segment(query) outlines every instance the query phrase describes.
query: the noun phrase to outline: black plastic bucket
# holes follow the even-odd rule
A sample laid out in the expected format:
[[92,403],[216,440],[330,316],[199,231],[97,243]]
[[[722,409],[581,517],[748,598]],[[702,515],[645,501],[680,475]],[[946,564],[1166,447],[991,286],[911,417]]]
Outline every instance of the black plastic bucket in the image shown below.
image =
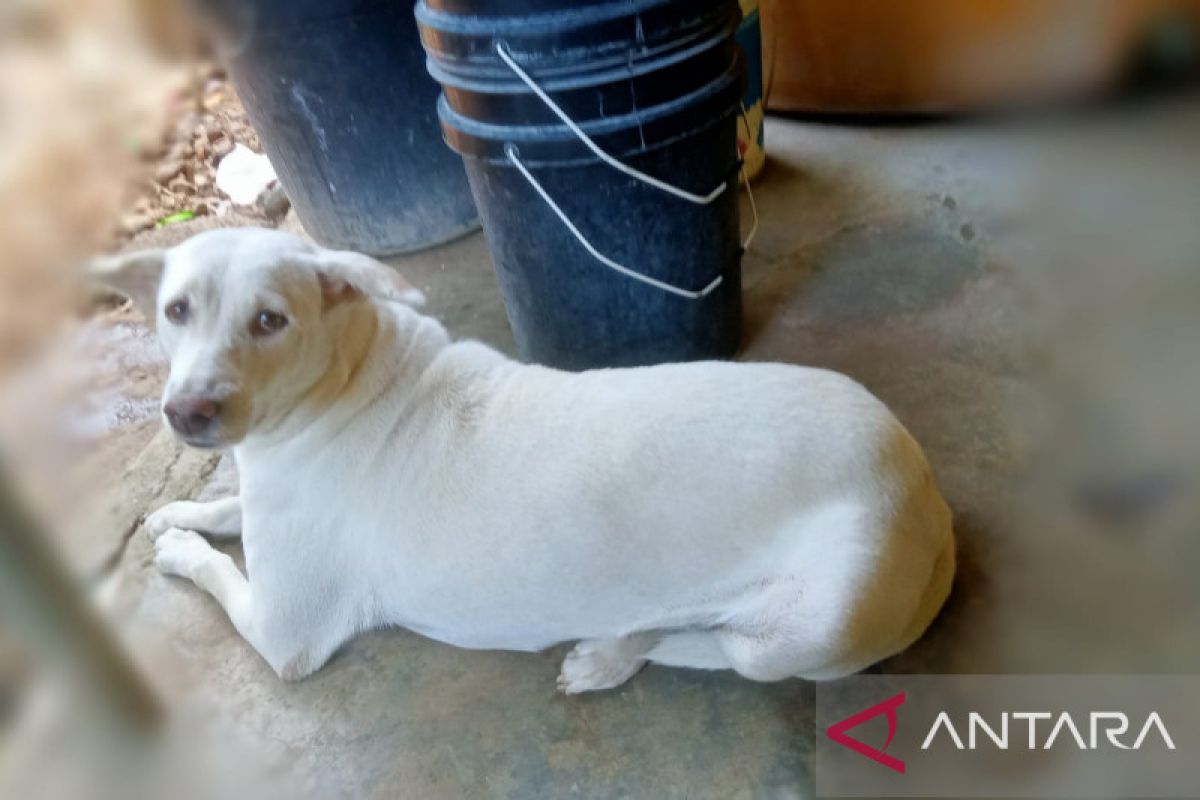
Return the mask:
[[383,255],[425,248],[457,237],[477,227],[477,215],[461,161],[443,145],[436,112],[438,85],[424,72],[425,57],[412,16],[403,4],[386,0],[192,0],[203,17],[216,25],[222,55],[249,116],[305,229],[324,245]]
[[[662,0],[589,4],[526,0],[530,13],[520,15],[497,0],[427,0],[416,7],[431,71],[445,89],[438,108],[446,141],[463,156],[519,350],[527,360],[572,369],[729,357],[738,349],[741,322],[736,123],[746,69],[731,36],[741,15],[736,2]],[[551,104],[575,124],[565,123]]]

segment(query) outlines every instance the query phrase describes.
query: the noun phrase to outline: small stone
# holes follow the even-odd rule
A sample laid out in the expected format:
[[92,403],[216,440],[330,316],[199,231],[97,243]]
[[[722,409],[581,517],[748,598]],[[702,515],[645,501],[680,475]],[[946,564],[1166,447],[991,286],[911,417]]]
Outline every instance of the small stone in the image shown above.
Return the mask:
[[197,190],[206,189],[212,185],[212,180],[210,176],[204,173],[197,173],[193,179],[193,184]]
[[285,216],[290,208],[290,201],[280,183],[276,181],[269,186],[259,197],[257,203],[266,215],[273,220],[280,219]]

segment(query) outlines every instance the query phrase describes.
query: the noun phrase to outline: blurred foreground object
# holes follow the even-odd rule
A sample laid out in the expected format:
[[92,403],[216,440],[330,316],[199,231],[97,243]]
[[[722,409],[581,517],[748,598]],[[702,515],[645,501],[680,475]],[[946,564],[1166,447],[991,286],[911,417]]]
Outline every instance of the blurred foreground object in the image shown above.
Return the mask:
[[12,492],[4,473],[0,471],[0,601],[6,610],[6,620],[14,625],[26,647],[49,668],[50,675],[67,680],[82,699],[92,701],[105,721],[126,733],[143,734],[153,731],[162,720],[162,710],[155,696],[139,677],[126,655],[85,598],[80,587],[54,553],[47,537],[40,532]]
[[115,796],[101,787],[131,787],[126,771],[155,740],[164,720],[163,707],[135,670],[124,650],[86,599],[81,587],[54,553],[48,539],[19,502],[0,469],[0,602],[20,644],[39,666],[34,686],[26,692],[15,741],[6,741],[0,768],[0,794],[25,797],[68,797],[87,788],[91,797]]
[[123,196],[144,154],[156,144],[168,109],[166,99],[185,83],[182,66],[163,62],[147,43],[130,4],[116,0],[23,0],[5,3],[0,11],[0,158],[0,242],[5,256],[0,264],[0,374],[29,359],[53,335],[62,319],[83,302],[74,290],[73,267],[106,242],[119,215]]
[[[277,760],[257,742],[227,729],[221,720],[176,697],[170,705],[146,679],[123,642],[87,596],[84,587],[60,560],[50,538],[24,507],[0,465],[0,600],[5,624],[39,669],[25,688],[15,726],[0,736],[0,796],[34,800],[154,800],[168,796],[177,800],[226,800],[233,797],[298,798],[309,796],[272,766]],[[139,663],[150,656],[142,651]]]
[[774,38],[773,62],[765,68],[774,78],[768,103],[773,110],[853,113],[961,112],[1023,105],[1085,96],[1105,89],[1117,80],[1157,20],[1174,13],[1200,27],[1200,0],[907,0],[901,4],[870,0],[763,0],[762,15]]

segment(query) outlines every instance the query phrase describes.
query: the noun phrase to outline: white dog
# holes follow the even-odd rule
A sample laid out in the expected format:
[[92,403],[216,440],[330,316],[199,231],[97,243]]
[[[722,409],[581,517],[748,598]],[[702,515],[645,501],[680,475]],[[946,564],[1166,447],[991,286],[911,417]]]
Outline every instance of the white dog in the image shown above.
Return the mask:
[[[704,669],[731,668],[750,679],[831,678],[853,673],[908,646],[927,628],[948,595],[955,567],[951,517],[918,445],[882,403],[854,381],[833,372],[776,364],[698,363],[572,373],[516,363],[478,342],[452,342],[440,324],[410,308],[424,298],[392,270],[362,255],[324,250],[283,232],[246,229],[208,232],[168,251],[147,251],[97,262],[95,274],[144,305],[172,362],[162,410],[168,423],[190,446],[235,448],[242,497],[205,504],[173,502],[146,519],[162,571],[187,578],[217,598],[240,633],[283,679],[299,679],[319,668],[343,642],[363,630],[396,624],[459,647],[536,651],[567,640],[579,640],[562,665],[559,686],[567,694],[615,687],[649,662]],[[248,577],[198,534],[243,537]]]

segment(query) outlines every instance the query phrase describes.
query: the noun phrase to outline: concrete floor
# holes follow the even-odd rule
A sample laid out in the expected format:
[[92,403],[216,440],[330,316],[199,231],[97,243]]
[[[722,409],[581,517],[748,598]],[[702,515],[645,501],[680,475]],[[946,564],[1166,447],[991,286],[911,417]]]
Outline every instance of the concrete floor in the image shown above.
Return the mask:
[[[1197,511],[1200,270],[1196,269],[1200,199],[1200,117],[1194,103],[1097,113],[1081,118],[967,125],[855,128],[770,119],[768,170],[754,188],[763,225],[745,261],[746,360],[777,360],[836,368],[855,377],[886,401],[924,446],[956,517],[962,565],[952,601],[923,641],[877,669],[899,672],[1200,672]],[[84,485],[103,487],[86,524],[55,527],[75,567],[103,586],[109,612],[161,690],[177,702],[213,709],[299,783],[323,795],[350,797],[802,797],[811,794],[814,688],[799,680],[761,686],[732,675],[649,668],[617,691],[568,699],[553,691],[562,648],[539,655],[459,651],[400,630],[369,633],[351,643],[315,676],[298,684],[281,684],[235,633],[213,601],[152,569],[150,541],[136,529],[138,516],[175,497],[216,496],[232,490],[231,468],[207,455],[182,451],[157,429],[152,401],[163,372],[135,323],[93,321],[63,358],[122,367],[95,402],[96,430],[82,437]],[[395,262],[431,299],[428,311],[455,333],[511,350],[512,342],[482,236]]]

